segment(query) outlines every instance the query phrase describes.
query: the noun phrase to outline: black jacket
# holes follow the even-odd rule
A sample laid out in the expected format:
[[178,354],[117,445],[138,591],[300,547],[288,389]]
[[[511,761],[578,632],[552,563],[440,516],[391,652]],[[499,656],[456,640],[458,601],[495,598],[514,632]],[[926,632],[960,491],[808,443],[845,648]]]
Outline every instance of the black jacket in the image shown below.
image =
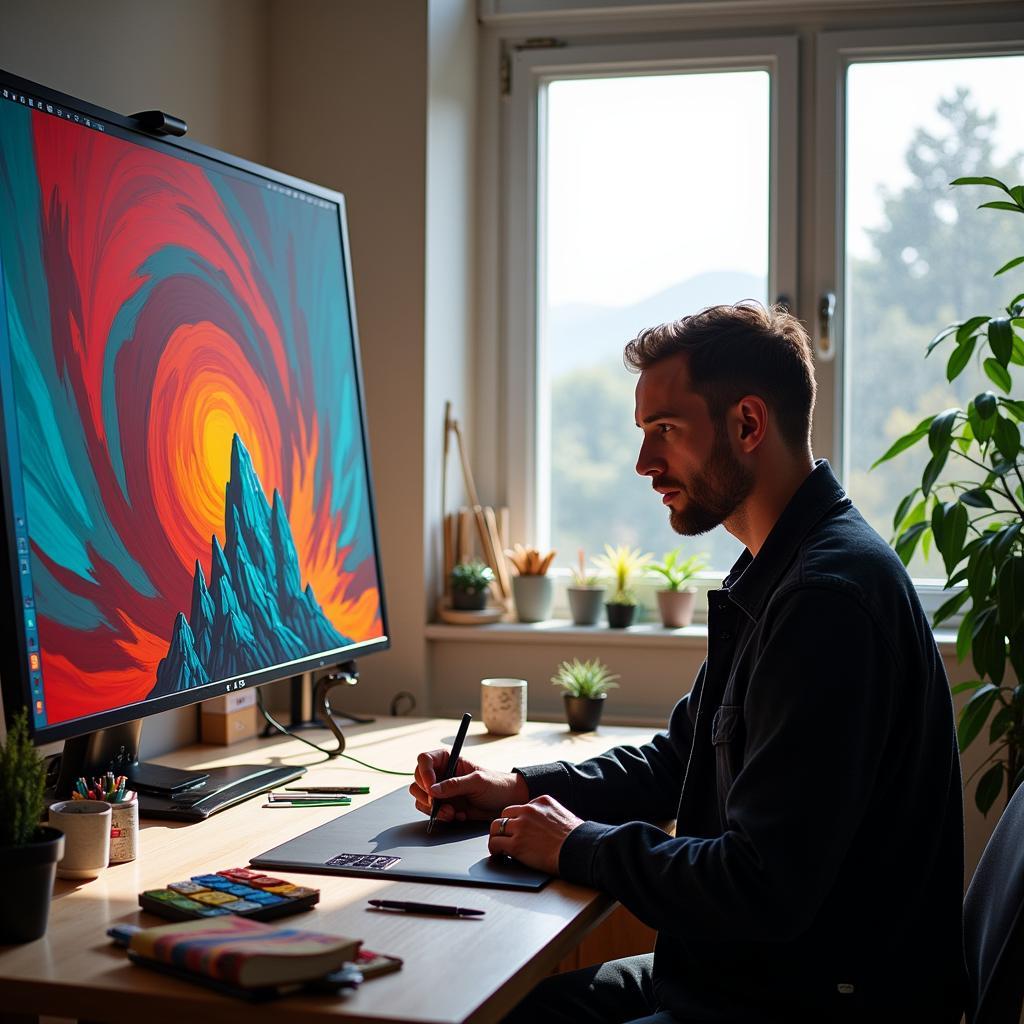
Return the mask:
[[[671,714],[669,729],[642,747],[621,747],[576,766],[565,762],[522,769],[532,797],[547,792],[585,820],[565,841],[560,857],[561,877],[605,890],[659,933],[653,974],[661,1007],[688,1021],[782,1020],[935,1022],[959,1022],[962,986],[963,805],[949,684],[928,622],[902,563],[847,499],[826,462],[819,462],[781,516],[756,558],[745,551],[720,589],[709,594],[708,655],[692,688]],[[675,838],[653,823],[676,819]]]

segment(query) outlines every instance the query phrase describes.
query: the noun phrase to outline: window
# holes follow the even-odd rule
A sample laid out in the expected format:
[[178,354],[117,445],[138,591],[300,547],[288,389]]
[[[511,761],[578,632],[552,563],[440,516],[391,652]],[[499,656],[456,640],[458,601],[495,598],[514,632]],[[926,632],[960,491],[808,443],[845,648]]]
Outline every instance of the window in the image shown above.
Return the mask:
[[[647,481],[634,473],[640,438],[632,419],[635,378],[623,369],[622,349],[641,330],[710,304],[745,297],[766,301],[793,289],[792,251],[778,237],[773,211],[792,208],[794,82],[780,70],[781,55],[793,53],[792,40],[764,40],[756,45],[732,42],[697,48],[636,47],[628,51],[585,50],[568,55],[523,51],[514,70],[525,82],[515,101],[521,122],[529,124],[537,158],[522,168],[536,195],[510,249],[510,268],[532,263],[532,271],[510,275],[517,307],[531,311],[514,330],[531,338],[535,361],[515,385],[532,392],[534,411],[517,422],[532,503],[522,514],[528,536],[559,550],[562,564],[574,563],[578,548],[596,555],[606,543],[637,546],[660,554],[680,544]],[[720,528],[708,536],[686,541],[687,552],[707,552],[716,568],[728,569],[742,548]]]
[[[559,548],[559,564],[571,564],[580,545],[594,552],[606,541],[662,551],[682,542],[689,551],[708,550],[717,571],[727,568],[739,547],[727,536],[687,539],[672,534],[646,482],[632,472],[639,441],[632,423],[632,377],[621,368],[621,347],[639,330],[721,300],[789,298],[815,340],[819,394],[814,427],[815,455],[828,458],[868,520],[888,538],[897,501],[918,481],[923,464],[911,454],[869,471],[891,441],[926,414],[970,398],[985,378],[949,386],[942,356],[924,361],[926,343],[943,324],[1000,303],[1022,288],[991,272],[1024,249],[1024,227],[973,209],[990,196],[947,186],[956,175],[994,174],[1016,184],[1024,180],[1024,110],[1017,99],[1024,76],[1024,24],[977,25],[966,3],[945,15],[965,23],[934,27],[924,11],[906,16],[920,27],[833,32],[797,25],[798,37],[628,42],[513,49],[502,167],[506,200],[501,254],[508,490],[515,536]],[[918,554],[910,569],[921,579],[941,576],[941,565]]]

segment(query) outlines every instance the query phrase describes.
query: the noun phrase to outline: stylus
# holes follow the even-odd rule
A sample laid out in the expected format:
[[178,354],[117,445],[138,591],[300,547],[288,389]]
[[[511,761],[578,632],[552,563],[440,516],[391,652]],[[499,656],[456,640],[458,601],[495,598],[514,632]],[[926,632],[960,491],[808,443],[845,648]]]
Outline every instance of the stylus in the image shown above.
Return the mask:
[[284,791],[297,793],[318,794],[366,795],[370,793],[370,786],[286,786]]
[[[465,713],[460,724],[446,767],[443,777],[440,781],[446,781],[455,775],[461,751],[472,717],[470,713]],[[427,828],[427,835],[431,833],[440,805],[437,800],[434,800]]]
[[450,905],[437,905],[425,903],[371,899],[367,902],[377,909],[394,910],[408,913],[466,917],[482,916],[486,911],[459,907]]

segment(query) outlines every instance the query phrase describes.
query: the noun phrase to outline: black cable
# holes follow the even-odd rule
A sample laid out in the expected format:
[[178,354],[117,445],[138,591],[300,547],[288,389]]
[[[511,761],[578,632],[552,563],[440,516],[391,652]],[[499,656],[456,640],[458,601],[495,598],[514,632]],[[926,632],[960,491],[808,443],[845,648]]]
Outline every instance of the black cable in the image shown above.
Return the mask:
[[321,763],[337,757],[345,758],[371,770],[385,774],[401,776],[414,776],[415,772],[402,772],[381,768],[360,760],[337,749],[333,750],[323,747],[291,731],[275,719],[265,707],[262,690],[256,689],[257,703],[260,711],[267,723],[287,737],[300,741],[324,755],[322,761],[313,763]]

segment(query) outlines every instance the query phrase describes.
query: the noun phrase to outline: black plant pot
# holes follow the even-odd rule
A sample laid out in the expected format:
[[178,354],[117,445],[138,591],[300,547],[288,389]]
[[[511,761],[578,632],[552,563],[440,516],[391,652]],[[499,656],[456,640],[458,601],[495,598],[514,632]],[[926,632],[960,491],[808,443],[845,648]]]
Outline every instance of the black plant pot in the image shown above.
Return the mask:
[[567,722],[571,732],[585,732],[594,731],[598,726],[607,694],[596,697],[576,697],[566,694],[564,698]]
[[636,614],[636,605],[632,605],[612,603],[606,603],[605,607],[607,615],[609,627],[614,628],[626,628],[632,625]]
[[35,940],[45,934],[57,863],[64,854],[64,834],[55,828],[39,827],[31,841],[25,845],[0,847],[0,875],[4,880],[4,897],[0,904],[0,944],[23,943]]
[[452,589],[452,608],[458,610],[477,611],[482,610],[486,607],[487,599],[487,588],[476,591],[469,591]]

